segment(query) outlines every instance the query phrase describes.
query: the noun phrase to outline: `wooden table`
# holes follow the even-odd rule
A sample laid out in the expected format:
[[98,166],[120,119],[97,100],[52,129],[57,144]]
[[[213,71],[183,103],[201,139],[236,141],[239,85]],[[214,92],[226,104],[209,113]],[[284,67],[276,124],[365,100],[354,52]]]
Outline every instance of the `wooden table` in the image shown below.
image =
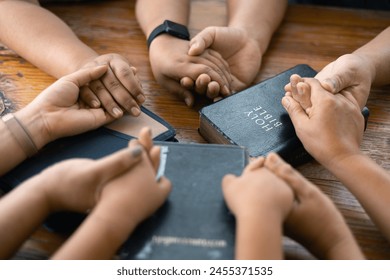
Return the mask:
[[[101,54],[111,52],[120,53],[127,57],[138,69],[139,76],[147,93],[147,101],[145,106],[164,118],[176,128],[178,140],[182,142],[206,142],[198,133],[198,110],[204,103],[198,104],[192,109],[188,109],[183,103],[156,83],[151,72],[145,38],[135,18],[134,9],[135,1],[103,1],[92,4],[66,4],[48,5],[47,7],[69,24],[80,38]],[[288,9],[284,22],[276,33],[265,56],[257,80],[263,80],[297,64],[306,63],[318,70],[342,54],[348,53],[367,42],[390,24],[390,12],[345,9],[292,5]],[[319,186],[327,194],[331,197],[343,214],[367,257],[371,259],[390,259],[390,246],[378,231],[358,202],[343,185],[316,162],[312,162],[298,168],[303,175]],[[19,109],[33,99],[37,94],[55,80],[36,68],[4,46],[0,45],[0,89]],[[386,169],[390,169],[390,108],[389,87],[373,89],[368,104],[371,114],[361,149]],[[224,0],[193,0],[189,30],[194,34],[207,25],[223,25],[226,21],[226,9]],[[64,238],[41,228],[29,239],[16,256],[16,258],[45,258],[62,243]],[[286,238],[284,242],[286,257],[290,259],[307,259],[313,257],[299,245]]]

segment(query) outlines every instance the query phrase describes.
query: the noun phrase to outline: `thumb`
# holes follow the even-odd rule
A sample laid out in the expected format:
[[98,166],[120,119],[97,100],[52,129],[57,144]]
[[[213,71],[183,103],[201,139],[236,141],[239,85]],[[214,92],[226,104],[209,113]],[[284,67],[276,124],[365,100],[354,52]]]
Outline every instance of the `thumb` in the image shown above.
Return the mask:
[[[336,69],[332,68],[332,72],[329,72],[327,67],[326,66],[323,70],[318,73],[315,77],[320,83],[323,88],[330,92],[334,94],[338,93],[347,87],[350,86],[350,78],[348,74],[347,74],[344,69],[341,73],[336,67]],[[330,75],[328,74],[331,73]]]
[[163,176],[159,178],[158,184],[160,189],[163,195],[164,201],[167,198],[170,193],[172,189],[172,185],[170,180]]
[[196,35],[190,42],[190,47],[188,53],[188,55],[192,55],[193,56],[202,54],[204,51],[212,45],[215,39],[216,31],[216,29],[212,27],[207,27]]
[[68,81],[75,84],[79,88],[94,80],[98,79],[106,73],[108,69],[108,65],[104,64],[105,65],[100,65],[91,67],[83,68],[73,73],[63,77],[62,80]]
[[294,100],[291,96],[286,96],[282,98],[282,104],[283,106],[286,110],[289,115],[292,122],[294,126],[299,126],[300,123],[308,119],[308,116],[305,111],[298,102]]

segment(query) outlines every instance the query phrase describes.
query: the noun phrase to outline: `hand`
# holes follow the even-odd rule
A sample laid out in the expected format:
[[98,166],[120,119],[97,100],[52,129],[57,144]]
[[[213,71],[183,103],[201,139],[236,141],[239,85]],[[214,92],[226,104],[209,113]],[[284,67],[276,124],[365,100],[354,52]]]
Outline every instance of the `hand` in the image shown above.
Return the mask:
[[229,27],[207,27],[193,38],[190,43],[189,55],[196,56],[201,54],[209,48],[219,53],[228,64],[232,76],[231,91],[236,92],[241,90],[251,85],[257,74],[260,68],[262,57],[262,53],[255,39],[249,37],[246,31],[242,29]]
[[70,211],[83,212],[90,210],[95,206],[101,195],[102,190],[108,181],[129,171],[142,160],[143,149],[139,145],[132,148],[126,148],[111,155],[98,160],[84,159],[73,159],[64,161],[56,164],[46,169],[41,173],[33,178],[38,186],[41,186],[45,192],[49,207],[53,211],[66,210]]
[[21,110],[15,113],[20,121],[26,126],[32,135],[33,141],[38,148],[42,148],[46,144],[54,140],[62,137],[75,135],[90,130],[97,128],[114,119],[102,108],[90,108],[84,102],[79,99],[79,89],[90,82],[99,78],[107,72],[107,65],[101,65],[90,68],[85,68],[64,77],[55,82],[34,99],[31,103]]
[[[181,80],[183,77],[187,77],[193,81],[197,80],[200,76],[199,82],[202,86],[197,87],[202,89],[198,94],[203,94],[209,89],[207,93],[209,98],[217,97],[218,91],[215,95],[215,82],[208,88],[208,82],[215,81],[218,85],[216,89],[226,95],[230,94],[229,89],[231,80],[230,73],[226,64],[220,56],[216,52],[208,51],[199,56],[188,56],[189,45],[188,41],[182,40],[165,35],[160,35],[152,43],[149,50],[151,66],[155,77],[158,83],[164,87],[169,91],[175,94],[185,101],[186,105],[190,107],[194,105],[194,97],[190,89],[184,85],[182,87]],[[201,74],[208,74],[206,76]]]
[[141,112],[139,107],[145,100],[145,95],[143,91],[142,86],[137,76],[136,68],[131,65],[126,58],[118,54],[111,53],[99,56],[93,60],[86,63],[82,66],[89,68],[97,65],[108,64],[108,71],[99,79],[91,82],[83,87],[80,96],[90,107],[95,108],[102,106],[111,116],[118,118],[122,116],[123,112],[121,108],[123,108],[133,116],[138,116]]
[[275,153],[271,153],[267,157],[264,164],[266,168],[285,182],[294,191],[295,202],[285,222],[285,227],[289,236],[302,244],[319,258],[324,259],[361,259],[363,256],[359,248],[341,214],[331,200],[325,195],[314,185],[307,180],[299,173],[286,163]]
[[241,176],[227,175],[222,179],[222,186],[224,197],[229,208],[236,217],[236,218],[252,216],[256,217],[260,213],[265,211],[268,213],[276,213],[279,215],[281,222],[288,215],[291,209],[293,200],[293,194],[291,190],[285,182],[281,180],[266,168],[264,168],[264,163],[265,159],[261,157],[250,163],[244,170]]
[[283,105],[287,111],[294,125],[296,133],[307,151],[318,161],[326,167],[331,165],[333,161],[338,161],[355,154],[359,154],[364,128],[364,119],[358,104],[354,96],[349,91],[342,94],[333,94],[325,90],[316,79],[308,78],[304,78],[304,82],[300,86],[302,90],[303,100],[310,96],[311,104],[310,110],[305,110],[298,101],[294,99],[292,95],[287,94],[282,100]]
[[336,60],[325,67],[314,77],[319,80],[324,88],[334,94],[348,92],[356,99],[361,110],[365,106],[370,92],[371,85],[375,75],[375,71],[369,61],[362,56],[355,54],[348,54],[340,57]]
[[[133,140],[129,143],[131,148],[142,143],[148,152],[142,154],[142,161],[129,171],[119,176],[112,180],[104,187],[99,204],[100,210],[98,215],[102,219],[121,227],[127,227],[130,222],[136,225],[156,211],[161,206],[168,196],[171,190],[171,183],[167,178],[162,177],[156,182],[156,173],[158,168],[160,151],[159,147],[151,146],[150,129],[143,129],[140,133],[139,140]],[[115,218],[111,215],[115,212]]]
[[223,178],[222,185],[224,197],[229,208],[236,217],[236,234],[235,259],[281,259],[283,255],[282,250],[282,226],[284,221],[291,209],[293,202],[293,193],[287,184],[264,167],[264,158],[258,158],[247,166],[244,170],[241,176],[227,175]]

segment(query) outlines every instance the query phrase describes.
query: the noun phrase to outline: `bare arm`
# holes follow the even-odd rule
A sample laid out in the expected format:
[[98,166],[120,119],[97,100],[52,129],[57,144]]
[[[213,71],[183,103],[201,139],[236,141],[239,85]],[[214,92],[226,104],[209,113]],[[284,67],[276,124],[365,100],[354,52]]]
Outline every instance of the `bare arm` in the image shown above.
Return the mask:
[[385,211],[390,203],[390,176],[387,171],[374,162],[360,151],[360,144],[362,140],[364,127],[364,120],[357,101],[351,92],[345,92],[341,94],[332,94],[324,89],[316,79],[305,79],[297,85],[300,89],[300,95],[305,96],[311,99],[311,107],[303,108],[302,103],[294,98],[294,93],[286,95],[283,99],[283,103],[291,118],[298,136],[309,153],[319,162],[333,173],[356,197],[387,239],[390,240],[390,226],[389,222],[390,216],[389,211]]
[[49,74],[57,78],[71,73],[83,67],[89,67],[101,64],[107,64],[109,68],[106,74],[98,80],[83,88],[81,97],[86,103],[95,108],[102,106],[115,118],[121,117],[123,113],[121,107],[136,117],[140,114],[139,106],[146,100],[136,74],[136,69],[128,62],[126,58],[118,54],[105,54],[100,56],[91,48],[82,42],[62,20],[48,10],[39,6],[38,1],[26,1],[0,0],[0,40],[6,45],[28,61]]
[[0,201],[0,227],[3,229],[0,233],[0,259],[9,259],[23,243],[37,228],[40,225],[50,212],[50,208],[47,202],[45,195],[40,186],[39,179],[36,178],[21,185],[9,194],[5,195]]
[[228,25],[229,27],[242,28],[246,30],[251,38],[255,38],[258,43],[262,54],[264,54],[268,46],[273,34],[281,22],[285,13],[287,6],[287,1],[285,0],[270,1],[264,0],[249,0],[245,1],[235,0],[228,0],[228,6],[229,20]]
[[236,218],[236,234],[235,259],[283,259],[282,240],[283,233],[282,231],[284,220],[291,210],[293,202],[293,193],[287,184],[280,179],[266,168],[264,166],[264,158],[258,158],[246,167],[241,176],[227,175],[223,178],[222,185],[223,192],[227,205]]
[[373,85],[382,85],[390,83],[390,47],[389,49],[390,41],[390,27],[389,27],[383,31],[372,40],[352,53],[364,57],[371,62],[373,69]]
[[146,37],[148,37],[154,28],[161,24],[165,20],[167,19],[187,26],[188,24],[190,8],[190,4],[189,0],[183,0],[179,1],[173,0],[163,0],[159,1],[149,0],[136,0],[136,13],[137,19]]
[[209,49],[217,51],[228,64],[231,72],[232,80],[230,89],[233,92],[239,91],[251,85],[259,71],[261,66],[262,58],[267,49],[273,34],[281,22],[287,6],[287,1],[283,0],[273,1],[260,1],[252,0],[246,1],[230,0],[228,3],[228,26],[213,26],[207,27],[191,39],[189,55],[198,55]]
[[390,204],[390,174],[371,159],[362,153],[360,153],[325,166],[329,170],[355,195],[373,221],[385,237],[390,243],[390,211],[387,211]]
[[[194,97],[189,87],[182,86],[181,78],[185,77],[189,77],[191,81],[196,81],[199,76],[203,77],[206,72],[209,78],[205,80],[201,79],[204,83],[195,91],[200,94],[205,93],[208,84],[211,80],[216,82],[212,88],[212,92],[208,97],[213,98],[215,92],[217,95],[219,90],[227,94],[229,92],[230,80],[230,74],[226,64],[219,54],[213,51],[209,50],[198,56],[194,57],[188,55],[189,42],[166,34],[162,34],[154,39],[151,44],[149,50],[149,57],[153,73],[158,83],[164,87],[169,91],[179,96],[189,106],[194,105]],[[136,4],[136,13],[138,21],[147,39],[154,29],[166,20],[170,20],[188,26],[190,4],[188,0],[183,1],[165,0],[161,1],[145,0],[138,0]],[[217,86],[217,90],[214,90],[214,86]]]
[[86,60],[98,56],[98,54],[79,40],[70,28],[59,18],[49,11],[39,6],[37,1],[32,2],[5,0],[0,2],[0,40],[11,49],[39,68],[51,75],[57,78],[70,73],[78,69]]
[[361,109],[366,104],[370,91],[372,85],[380,86],[381,85],[390,84],[390,51],[389,47],[390,41],[390,26],[372,40],[352,53],[341,56],[336,60],[330,63],[319,72],[316,77],[321,83],[324,88],[333,93],[337,93],[345,91],[351,92],[358,102]]
[[130,146],[142,144],[147,152],[140,155],[141,161],[133,168],[110,181],[105,185],[99,196],[99,200],[97,205],[86,220],[59,250],[53,257],[55,259],[107,259],[112,258],[120,246],[140,222],[149,216],[161,206],[167,197],[171,189],[170,181],[163,177],[156,183],[155,177],[159,162],[160,151],[159,147],[154,146],[151,137],[150,130],[144,129],[140,133],[139,141],[134,140],[130,142]]

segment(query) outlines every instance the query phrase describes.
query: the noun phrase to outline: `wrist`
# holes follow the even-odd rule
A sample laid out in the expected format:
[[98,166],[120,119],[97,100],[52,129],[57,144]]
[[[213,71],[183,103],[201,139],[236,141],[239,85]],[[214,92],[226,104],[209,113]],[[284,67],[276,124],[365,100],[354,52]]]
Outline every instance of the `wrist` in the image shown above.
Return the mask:
[[356,71],[360,71],[361,69],[365,69],[369,71],[371,84],[376,80],[376,70],[377,68],[376,63],[376,59],[375,54],[360,52],[359,50],[351,54],[355,56],[356,56],[358,60],[362,61],[362,65],[358,65],[360,69],[356,69]]
[[253,43],[259,51],[261,55],[262,56],[263,56],[267,49],[272,36],[272,32],[265,27],[260,30],[259,30],[258,26],[252,26],[254,27],[244,25],[239,23],[235,24],[236,23],[229,23],[228,27],[234,29],[239,30],[239,32],[243,34],[247,39],[247,41],[249,41]]
[[44,123],[44,119],[41,113],[37,109],[36,111],[28,106],[20,110],[14,114],[23,127],[27,130],[30,136],[32,141],[38,150],[40,149],[50,141],[49,134]]
[[137,226],[139,222],[130,215],[124,211],[121,211],[120,207],[115,207],[119,205],[112,203],[107,203],[101,200],[95,207],[91,213],[89,218],[98,222],[107,229],[107,232],[110,232],[113,237],[117,240],[121,240],[123,241],[127,239],[130,233],[134,231]]
[[318,160],[320,164],[324,166],[327,169],[334,174],[338,174],[338,172],[343,170],[347,170],[355,163],[360,161],[366,157],[360,150],[359,151],[348,153],[343,154],[339,154],[330,158],[326,160]]

